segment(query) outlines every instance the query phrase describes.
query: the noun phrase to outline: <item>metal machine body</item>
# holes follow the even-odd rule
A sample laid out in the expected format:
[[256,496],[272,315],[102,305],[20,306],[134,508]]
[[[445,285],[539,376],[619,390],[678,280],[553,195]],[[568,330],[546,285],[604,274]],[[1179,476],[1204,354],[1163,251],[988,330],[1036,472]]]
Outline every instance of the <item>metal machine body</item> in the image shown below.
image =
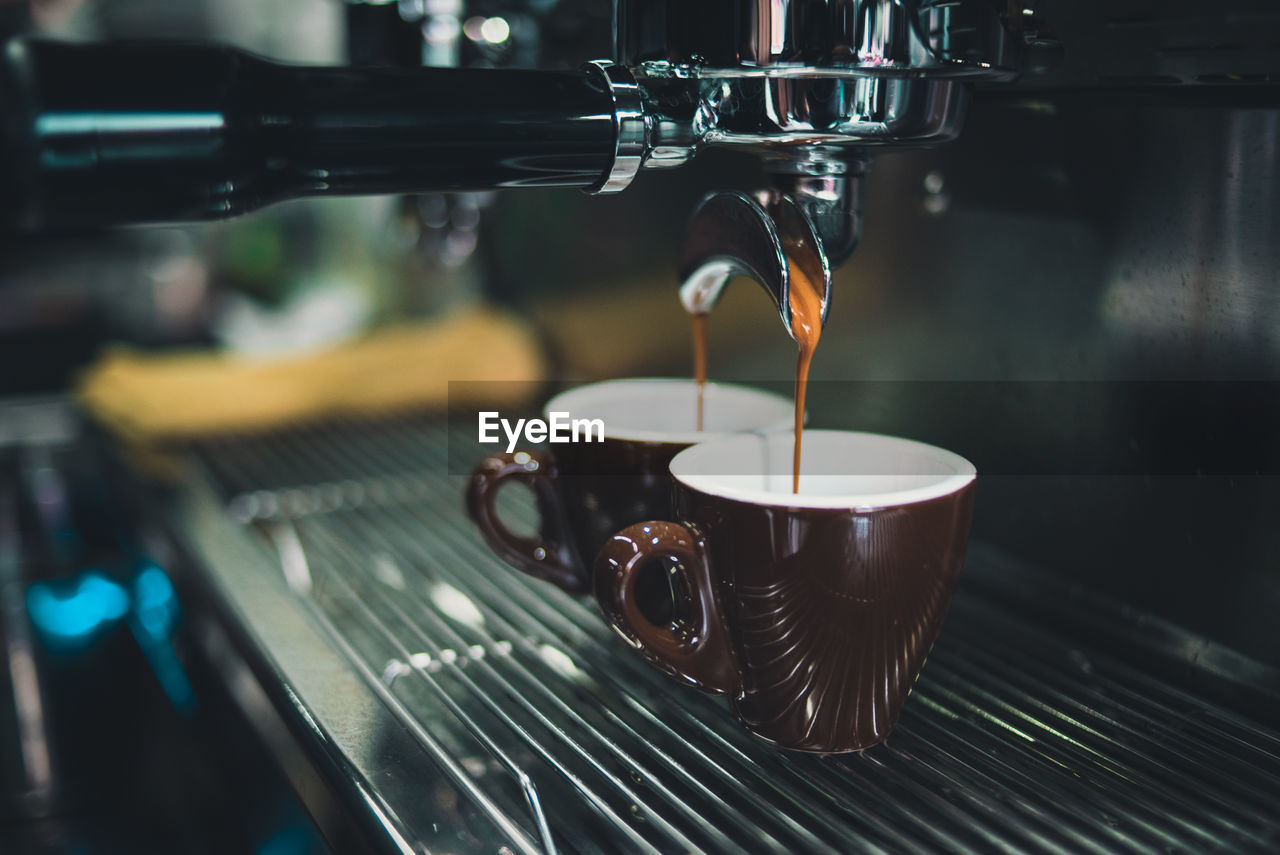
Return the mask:
[[[784,4],[755,0],[722,0],[716,3],[620,2],[615,11],[616,61],[588,63],[577,73],[389,68],[292,69],[223,49],[149,45],[69,45],[11,42],[5,50],[0,86],[5,100],[0,208],[8,225],[34,230],[227,217],[296,196],[576,185],[601,194],[622,191],[641,170],[679,167],[707,145],[758,151],[774,179],[771,192],[794,202],[814,235],[812,267],[826,272],[853,252],[860,231],[859,186],[869,152],[879,148],[927,145],[953,138],[960,128],[968,93],[962,81],[1011,79],[1017,72],[1019,25],[986,0],[959,3],[806,0]],[[401,9],[423,29],[425,61],[448,62],[456,57],[457,9]],[[761,278],[787,321],[786,263]],[[712,248],[712,256],[733,257],[738,251],[728,245]],[[92,81],[79,75],[83,67],[101,70]]]
[[[1070,6],[917,0],[723,0],[694,4],[656,0],[621,0],[614,9],[615,58],[565,72],[410,67],[412,42],[371,28],[356,3],[349,20],[362,26],[351,55],[366,62],[382,53],[393,63],[329,69],[287,67],[216,47],[11,42],[0,64],[0,155],[0,224],[37,231],[220,218],[299,196],[571,186],[595,193],[619,193],[642,172],[679,167],[708,147],[748,150],[761,156],[768,179],[753,205],[733,209],[736,220],[766,213],[759,226],[776,246],[809,247],[805,267],[823,271],[829,296],[831,269],[849,259],[862,235],[862,181],[874,153],[943,144],[959,135],[975,87],[1024,95],[1067,87],[1161,89],[1270,88],[1265,36],[1274,20],[1248,3],[1213,25],[1225,29],[1208,41],[1187,27],[1190,44],[1161,45],[1142,57],[1143,15]],[[790,334],[786,262],[759,269],[732,242],[707,246],[704,229],[690,236],[680,274],[708,308],[733,271],[756,277],[773,300]],[[446,65],[458,59],[461,9],[455,5],[400,3],[397,16],[421,34],[421,62]],[[768,213],[782,197],[803,213],[804,227],[790,233]],[[1131,52],[1139,58],[1090,77],[1080,55],[1109,58]],[[732,195],[699,212],[694,223],[735,207]],[[1064,54],[1063,35],[1081,48]],[[368,8],[387,19],[386,3]],[[74,69],[96,68],[91,80]]]
[[[637,76],[643,109],[629,135],[642,168],[667,168],[685,163],[701,146],[745,147],[762,155],[773,195],[788,200],[802,213],[805,224],[789,228],[767,214],[770,192],[762,194],[763,208],[730,195],[707,201],[696,215],[680,270],[687,309],[708,311],[731,276],[741,273],[756,279],[776,303],[785,328],[790,334],[789,267],[781,252],[765,267],[748,261],[747,235],[762,231],[775,246],[808,247],[803,264],[822,274],[829,303],[831,268],[847,259],[857,246],[861,229],[860,187],[869,154],[880,149],[932,145],[950,140],[960,131],[969,94],[962,80],[1006,80],[1016,75],[1020,54],[1019,21],[1006,21],[1001,11],[989,3],[867,2],[840,3],[812,0],[784,4],[753,0],[701,4],[623,1],[616,8],[617,59]],[[759,220],[757,228],[732,230],[707,222],[714,219]],[[736,238],[708,243],[708,234],[735,234]]]

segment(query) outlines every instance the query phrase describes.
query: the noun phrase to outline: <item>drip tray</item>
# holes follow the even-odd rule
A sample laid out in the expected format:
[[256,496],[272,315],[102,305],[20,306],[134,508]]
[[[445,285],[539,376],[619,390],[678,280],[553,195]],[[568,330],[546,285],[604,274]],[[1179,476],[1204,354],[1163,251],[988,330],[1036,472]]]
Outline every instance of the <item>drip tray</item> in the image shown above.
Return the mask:
[[[1232,695],[1274,701],[1274,673],[1170,627],[1162,627],[1158,645],[1122,611],[1100,605],[1073,625],[1065,597],[1039,595],[1053,622],[1023,608],[1003,580],[1027,580],[1036,574],[975,545],[950,614],[898,726],[886,743],[861,753],[827,758],[776,751],[745,733],[724,702],[680,686],[647,666],[608,631],[593,607],[509,569],[485,548],[462,512],[463,476],[446,474],[450,440],[442,421],[406,419],[315,427],[204,444],[191,451],[197,476],[168,507],[171,529],[201,599],[214,604],[263,688],[348,811],[360,817],[372,848],[403,852],[636,852],[1027,851],[1078,852],[1273,851],[1280,845],[1280,734],[1239,710],[1207,699]],[[505,496],[510,512],[532,526],[532,507]],[[452,437],[454,454],[474,448],[469,438]],[[1197,666],[1180,653],[1190,646],[1206,654]]]

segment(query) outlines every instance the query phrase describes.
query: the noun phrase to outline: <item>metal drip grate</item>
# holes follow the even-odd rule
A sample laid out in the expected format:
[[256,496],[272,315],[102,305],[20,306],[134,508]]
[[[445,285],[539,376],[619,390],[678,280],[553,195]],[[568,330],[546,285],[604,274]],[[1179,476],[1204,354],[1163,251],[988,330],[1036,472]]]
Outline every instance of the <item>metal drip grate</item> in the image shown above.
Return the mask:
[[[1102,650],[1071,642],[962,585],[942,634],[889,742],[860,754],[826,758],[779,752],[747,736],[723,703],[675,684],[640,661],[609,633],[592,607],[504,567],[480,542],[461,511],[462,476],[446,475],[447,436],[440,422],[392,420],[354,425],[335,425],[208,443],[195,450],[234,518],[268,535],[292,590],[377,698],[420,743],[480,819],[459,831],[453,849],[582,852],[1023,851],[1078,852],[1274,851],[1280,843],[1280,735]],[[985,561],[975,549],[969,567]]]

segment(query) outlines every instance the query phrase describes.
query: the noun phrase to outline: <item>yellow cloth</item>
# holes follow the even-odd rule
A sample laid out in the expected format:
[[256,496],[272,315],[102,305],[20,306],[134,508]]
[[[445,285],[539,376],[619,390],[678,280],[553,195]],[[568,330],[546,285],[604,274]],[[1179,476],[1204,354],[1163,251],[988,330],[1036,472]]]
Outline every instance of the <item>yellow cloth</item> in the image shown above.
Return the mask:
[[323,352],[287,358],[265,359],[206,352],[152,354],[119,347],[112,349],[81,378],[79,399],[102,422],[132,444],[145,445],[237,431],[263,429],[338,415],[373,415],[395,411],[443,407],[449,402],[449,381],[493,381],[480,384],[454,386],[454,393],[472,398],[466,403],[517,403],[531,396],[546,377],[546,363],[534,333],[522,321],[489,308],[476,308],[433,323],[388,328]]

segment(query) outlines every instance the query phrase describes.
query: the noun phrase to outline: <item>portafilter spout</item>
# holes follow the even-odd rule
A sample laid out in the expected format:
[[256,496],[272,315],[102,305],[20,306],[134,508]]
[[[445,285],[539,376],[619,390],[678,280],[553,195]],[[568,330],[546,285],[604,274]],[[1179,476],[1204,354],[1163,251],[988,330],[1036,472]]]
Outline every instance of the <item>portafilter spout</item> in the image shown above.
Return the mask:
[[806,212],[788,196],[775,190],[762,192],[756,200],[741,192],[715,192],[705,197],[696,209],[689,225],[679,271],[681,302],[690,313],[710,312],[730,278],[742,274],[757,281],[777,306],[784,328],[794,339],[790,295],[793,266],[812,282],[822,283],[823,296],[821,319],[825,326],[831,301],[831,269],[820,237]]

